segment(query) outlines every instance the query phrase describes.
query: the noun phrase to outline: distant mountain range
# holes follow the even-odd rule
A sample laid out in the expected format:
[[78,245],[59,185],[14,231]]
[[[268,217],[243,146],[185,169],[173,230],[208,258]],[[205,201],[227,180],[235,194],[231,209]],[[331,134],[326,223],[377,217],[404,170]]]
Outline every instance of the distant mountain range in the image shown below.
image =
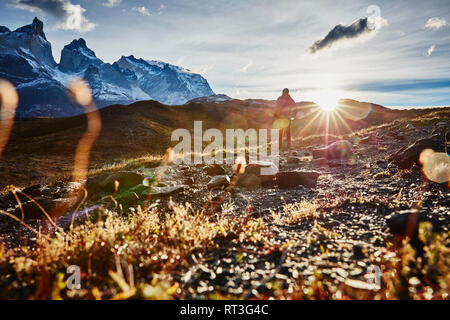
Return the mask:
[[[25,118],[38,116],[57,117],[76,115],[82,112],[81,108],[73,104],[67,96],[65,86],[72,77],[80,77],[86,80],[92,88],[94,98],[99,108],[113,104],[127,104],[140,100],[155,100],[161,103],[171,105],[180,105],[197,98],[210,96],[213,101],[215,96],[206,79],[201,76],[183,68],[159,61],[152,61],[136,58],[132,55],[127,57],[123,56],[113,64],[105,63],[95,55],[94,51],[88,48],[85,39],[74,40],[63,48],[59,65],[55,61],[52,54],[50,42],[45,38],[43,22],[35,18],[32,23],[12,31],[5,27],[0,25],[0,78],[4,78],[12,82],[17,88],[20,100],[17,112],[17,116]],[[223,98],[219,95],[219,101]]]

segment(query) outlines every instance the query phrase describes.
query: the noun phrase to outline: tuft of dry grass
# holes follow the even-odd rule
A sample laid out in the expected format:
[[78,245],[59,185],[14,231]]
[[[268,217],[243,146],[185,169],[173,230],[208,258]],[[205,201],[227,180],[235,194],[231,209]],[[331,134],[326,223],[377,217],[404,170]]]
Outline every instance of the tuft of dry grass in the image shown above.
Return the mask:
[[374,173],[373,179],[378,180],[387,179],[385,178],[390,178],[392,176],[390,172],[386,170],[387,171],[382,171],[375,174]]
[[272,216],[275,223],[280,224],[286,223],[291,224],[297,224],[302,221],[310,220],[319,217],[319,213],[317,211],[318,206],[316,203],[305,201],[307,200],[302,200],[301,202],[297,202],[289,204],[285,203],[283,207],[283,212],[272,212]]
[[[115,299],[136,298],[147,298],[166,299],[170,297],[176,297],[178,285],[171,275],[172,271],[177,270],[187,264],[186,259],[195,252],[215,247],[217,241],[229,240],[235,242],[255,242],[264,240],[267,230],[261,220],[254,220],[244,214],[237,216],[232,204],[222,206],[222,211],[213,215],[200,211],[194,211],[190,204],[179,205],[170,202],[170,212],[164,213],[158,208],[154,206],[144,210],[139,207],[124,217],[115,212],[100,207],[99,221],[87,221],[68,230],[60,230],[51,237],[38,237],[34,247],[24,246],[11,250],[6,254],[1,249],[0,260],[14,268],[14,277],[27,284],[21,291],[31,291],[31,297],[38,298],[72,297],[88,299],[105,298]],[[66,268],[72,265],[78,266],[82,274],[82,289],[75,293],[65,287],[67,279]],[[15,298],[14,291],[11,286],[10,298]]]

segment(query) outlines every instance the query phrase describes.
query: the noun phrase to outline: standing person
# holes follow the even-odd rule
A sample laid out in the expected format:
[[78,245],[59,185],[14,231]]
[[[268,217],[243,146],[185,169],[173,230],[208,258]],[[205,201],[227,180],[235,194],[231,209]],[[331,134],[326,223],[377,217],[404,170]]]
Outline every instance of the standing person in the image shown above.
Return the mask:
[[289,94],[289,90],[290,89],[286,88],[282,90],[282,95],[277,99],[276,104],[274,115],[274,127],[279,129],[279,146],[281,150],[283,143],[283,136],[286,136],[287,143],[287,147],[290,148],[291,146],[291,118],[295,102]]

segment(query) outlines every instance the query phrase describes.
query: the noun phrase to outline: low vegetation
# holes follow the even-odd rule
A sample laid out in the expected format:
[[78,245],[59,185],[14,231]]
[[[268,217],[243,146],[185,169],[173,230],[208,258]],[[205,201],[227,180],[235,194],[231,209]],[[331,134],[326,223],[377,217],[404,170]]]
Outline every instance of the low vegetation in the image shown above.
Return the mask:
[[[449,207],[438,195],[448,191],[438,186],[426,191],[423,182],[419,190],[416,185],[423,177],[418,169],[392,170],[388,166],[372,168],[378,163],[385,164],[385,159],[370,159],[369,152],[377,153],[383,146],[376,145],[372,148],[360,147],[359,167],[353,171],[354,166],[339,166],[322,187],[311,190],[299,188],[301,196],[291,192],[291,199],[281,198],[281,206],[275,203],[289,191],[263,189],[269,201],[261,204],[257,212],[248,200],[240,204],[233,202],[242,197],[242,189],[209,191],[208,197],[198,199],[197,193],[188,201],[142,201],[129,205],[121,202],[122,193],[113,194],[95,202],[85,202],[80,211],[91,208],[84,218],[76,219],[75,223],[56,228],[50,220],[39,227],[35,224],[26,225],[9,221],[19,227],[20,236],[17,247],[0,244],[0,297],[12,299],[171,299],[199,298],[198,287],[189,282],[188,276],[192,270],[200,270],[199,283],[215,280],[219,284],[202,297],[213,299],[249,299],[449,299],[450,285],[450,233],[436,232],[428,221],[420,224],[417,243],[403,236],[380,237],[377,232],[386,227],[383,219],[391,212],[420,206]],[[103,162],[97,160],[89,172],[89,176],[124,170],[136,171],[142,168],[155,168],[164,163],[164,156],[147,155],[136,158]],[[335,140],[367,136],[395,127],[403,127],[408,123],[402,119],[397,122],[379,125],[344,136],[328,136]],[[231,266],[227,272],[235,278],[251,283],[244,291],[224,292],[223,287],[234,287],[229,278],[219,279],[222,259]],[[437,111],[430,115],[416,118],[412,123],[416,126],[430,126],[449,111]],[[72,273],[67,271],[70,266],[77,266],[81,272],[81,289],[68,288]],[[309,146],[322,143],[324,136],[316,135],[297,141],[297,145],[311,151]],[[312,262],[307,268],[308,275],[302,275],[285,264],[296,262],[300,265]],[[373,250],[364,250],[352,237],[358,240],[365,239],[374,243]],[[380,282],[376,282],[368,271],[370,265],[378,265]],[[299,156],[301,165],[315,165],[309,155]],[[340,264],[362,271],[357,275],[350,275]],[[372,184],[376,194],[369,194],[359,187]],[[249,279],[260,270],[270,272],[262,274],[259,281]],[[286,278],[293,279],[294,286],[286,286]],[[352,255],[343,262],[339,259],[346,254]],[[258,196],[259,191],[248,191],[249,195]],[[189,190],[195,192],[203,187],[198,185]],[[333,269],[337,276],[330,276],[331,272],[324,265]],[[383,187],[388,193],[377,192]],[[346,179],[353,174],[351,184]],[[346,239],[342,232],[350,234]],[[340,184],[332,185],[337,179]]]

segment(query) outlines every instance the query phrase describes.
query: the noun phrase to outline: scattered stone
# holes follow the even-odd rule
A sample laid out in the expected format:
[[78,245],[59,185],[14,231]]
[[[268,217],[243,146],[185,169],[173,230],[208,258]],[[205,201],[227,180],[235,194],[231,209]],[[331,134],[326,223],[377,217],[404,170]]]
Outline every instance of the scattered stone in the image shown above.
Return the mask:
[[207,185],[208,189],[219,189],[223,187],[227,187],[230,183],[230,178],[226,175],[218,175],[220,176],[215,176],[211,178]]
[[389,164],[388,163],[386,160],[380,160],[382,159],[378,160],[377,159],[376,163],[380,168],[387,169]]
[[190,186],[194,184],[195,183],[194,178],[190,177],[188,177],[184,179],[183,184]]
[[326,147],[315,149],[313,151],[313,158],[339,159],[347,159],[354,153],[354,149],[352,143],[346,140],[341,140],[332,143]]
[[257,175],[253,174],[244,174],[240,176],[238,181],[237,184],[242,187],[246,187],[248,188],[260,186],[262,183],[261,177]]
[[[155,195],[164,196],[172,195],[183,191],[188,188],[187,187],[186,185],[176,185],[178,186],[159,187],[157,187],[153,188],[153,192],[151,192]],[[145,194],[149,194],[147,190]]]
[[374,284],[367,282],[359,280],[351,279],[346,279],[345,282],[346,285],[353,288],[357,289],[366,290],[375,290],[379,289],[376,284]]
[[31,197],[33,197],[41,195],[44,190],[46,189],[43,185],[39,184],[38,184],[26,188],[21,191]]
[[377,145],[379,142],[376,136],[374,135],[370,135],[363,137],[358,141],[360,145],[361,144],[364,144]]
[[276,179],[277,183],[280,188],[286,188],[295,187],[299,185],[303,185],[309,187],[315,187],[317,183],[317,180],[320,174],[316,171],[282,171],[277,174]]
[[299,158],[295,156],[291,156],[287,158],[287,163],[290,164],[297,164],[301,162],[300,158]]
[[240,175],[237,184],[240,186],[249,188],[267,184],[272,183],[276,173],[278,169],[274,163],[270,161],[256,161],[258,162],[251,163],[246,166],[244,173]]
[[221,165],[217,164],[211,164],[209,165],[208,165],[203,168],[203,172],[211,176],[222,175],[223,175],[227,172],[225,170]]
[[181,192],[189,188],[185,185],[168,186],[162,187],[157,186],[152,188],[143,185],[139,185],[127,190],[123,192],[116,196],[116,200],[120,203],[126,205],[131,205],[141,200],[146,200],[150,193],[153,196],[168,196],[176,194]]
[[397,165],[403,169],[407,169],[411,168],[414,164],[419,162],[419,158],[422,151],[426,149],[431,149],[437,152],[444,152],[444,143],[442,139],[439,135],[435,135],[430,137],[419,140],[405,148],[400,149],[389,157],[389,160]]
[[354,258],[358,259],[362,259],[366,256],[365,255],[363,251],[363,246],[359,244],[355,244],[353,247],[353,252]]

